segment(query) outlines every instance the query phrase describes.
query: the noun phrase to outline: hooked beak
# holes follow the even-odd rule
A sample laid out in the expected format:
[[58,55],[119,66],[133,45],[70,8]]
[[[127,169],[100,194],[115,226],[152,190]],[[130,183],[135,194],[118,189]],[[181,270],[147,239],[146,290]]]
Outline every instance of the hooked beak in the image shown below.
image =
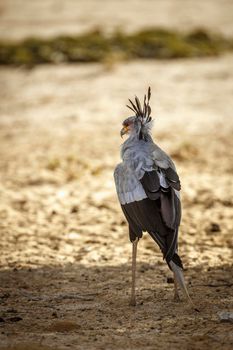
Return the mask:
[[123,136],[124,135],[128,132],[129,128],[127,126],[123,126],[123,127],[120,132],[121,139]]

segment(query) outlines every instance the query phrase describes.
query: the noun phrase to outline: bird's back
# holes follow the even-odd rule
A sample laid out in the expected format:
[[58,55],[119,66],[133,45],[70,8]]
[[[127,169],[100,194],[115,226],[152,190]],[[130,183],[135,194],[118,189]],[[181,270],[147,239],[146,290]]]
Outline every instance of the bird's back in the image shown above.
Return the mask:
[[179,196],[180,184],[179,178],[176,172],[174,164],[167,154],[163,151],[150,139],[146,141],[130,138],[122,145],[122,162],[116,168],[114,174],[115,182],[118,196],[122,209],[129,224],[129,232],[131,241],[137,237],[141,238],[143,230],[149,232],[159,245],[168,261],[174,256],[177,248],[177,237],[181,214],[181,208]]

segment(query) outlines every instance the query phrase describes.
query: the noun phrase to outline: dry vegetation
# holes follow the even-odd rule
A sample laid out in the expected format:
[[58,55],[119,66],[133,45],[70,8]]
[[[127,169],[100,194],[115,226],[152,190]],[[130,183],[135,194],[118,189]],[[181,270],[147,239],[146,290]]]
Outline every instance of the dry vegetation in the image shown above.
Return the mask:
[[105,62],[113,59],[116,61],[122,60],[143,59],[165,59],[186,58],[216,56],[233,50],[233,40],[230,38],[225,38],[220,35],[210,33],[203,29],[199,29],[186,34],[161,28],[152,28],[138,32],[129,34],[119,31],[109,35],[97,30],[77,36],[62,36],[48,39],[28,38],[21,42],[4,41],[0,43],[0,65],[21,65],[32,66],[38,64],[67,62],[76,63]]

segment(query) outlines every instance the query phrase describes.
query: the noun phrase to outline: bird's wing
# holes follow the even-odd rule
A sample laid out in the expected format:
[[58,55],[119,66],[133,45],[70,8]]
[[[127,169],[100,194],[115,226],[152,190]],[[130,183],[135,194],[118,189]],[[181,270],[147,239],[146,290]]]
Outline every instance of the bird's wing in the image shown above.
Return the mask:
[[119,164],[115,169],[114,176],[118,197],[121,205],[123,205],[139,201],[148,198],[151,200],[156,200],[160,198],[161,204],[161,213],[164,221],[167,226],[172,229],[178,228],[181,218],[181,208],[179,195],[180,187],[180,180],[175,170],[171,166],[167,168],[159,168],[157,163],[155,166],[149,157],[148,160],[144,153],[143,157],[138,155]]
[[172,160],[160,147],[153,143],[150,143],[149,147],[148,145],[149,151],[154,162],[155,167],[157,167],[162,175],[162,176],[165,177],[167,184],[176,190],[176,191],[180,191],[181,187],[179,177],[174,163]]
[[[142,231],[147,231],[156,236],[156,240],[163,251],[165,258],[169,260],[174,256],[177,246],[177,240],[178,228],[180,223],[181,213],[181,207],[178,195],[179,181],[178,175],[170,163],[165,163],[171,167],[160,168],[156,162],[149,156],[145,152],[140,154],[135,152],[133,156],[128,154],[127,158],[120,164],[116,168],[114,174],[115,181],[118,197],[125,215],[129,224],[130,238],[132,242],[137,237],[141,237]],[[160,199],[160,204],[159,204],[158,199]]]
[[133,169],[128,162],[121,162],[116,168],[114,172],[114,178],[117,192],[120,203],[123,204],[129,203],[142,200],[143,199],[147,198],[147,196],[144,190],[142,185],[138,179],[138,175],[136,169]]
[[169,157],[165,151],[164,151],[157,145],[153,142],[150,142],[148,146],[147,145],[149,154],[150,153],[153,160],[158,167],[163,169],[172,168],[175,172],[176,170],[174,163],[170,157]]
[[150,142],[147,146],[146,144],[148,154],[150,154],[153,160],[156,171],[145,172],[145,173],[141,180],[140,180],[150,199],[155,199],[157,198],[149,193],[154,190],[151,186],[152,180],[154,183],[158,183],[158,177],[160,186],[158,191],[160,195],[161,207],[161,214],[165,223],[169,228],[174,229],[178,229],[180,223],[181,217],[181,209],[180,196],[179,191],[181,190],[181,186],[179,177],[177,173],[176,168],[171,158],[158,146],[154,142]]
[[178,229],[180,223],[181,217],[181,207],[179,195],[177,188],[178,188],[179,182],[172,182],[167,178],[165,173],[160,169],[158,171],[154,171],[146,172],[140,181],[147,196],[151,200],[156,200],[160,197],[161,207],[161,213],[163,220],[167,227],[173,229]]

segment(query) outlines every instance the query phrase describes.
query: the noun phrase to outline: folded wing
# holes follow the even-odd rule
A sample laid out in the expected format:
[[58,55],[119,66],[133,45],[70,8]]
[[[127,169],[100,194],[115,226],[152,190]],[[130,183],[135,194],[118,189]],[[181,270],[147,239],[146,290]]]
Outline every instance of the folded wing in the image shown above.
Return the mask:
[[[129,228],[130,240],[132,241],[137,237],[141,238],[143,230],[149,232],[152,237],[159,245],[165,257],[168,262],[176,257],[178,229],[181,217],[181,208],[179,196],[180,186],[180,181],[174,167],[161,168],[155,162],[149,171],[145,171],[142,164],[140,171],[138,166],[134,169],[130,163],[122,162],[116,169],[114,174],[117,191],[119,199],[122,209],[129,224]],[[141,177],[139,178],[138,173]]]

